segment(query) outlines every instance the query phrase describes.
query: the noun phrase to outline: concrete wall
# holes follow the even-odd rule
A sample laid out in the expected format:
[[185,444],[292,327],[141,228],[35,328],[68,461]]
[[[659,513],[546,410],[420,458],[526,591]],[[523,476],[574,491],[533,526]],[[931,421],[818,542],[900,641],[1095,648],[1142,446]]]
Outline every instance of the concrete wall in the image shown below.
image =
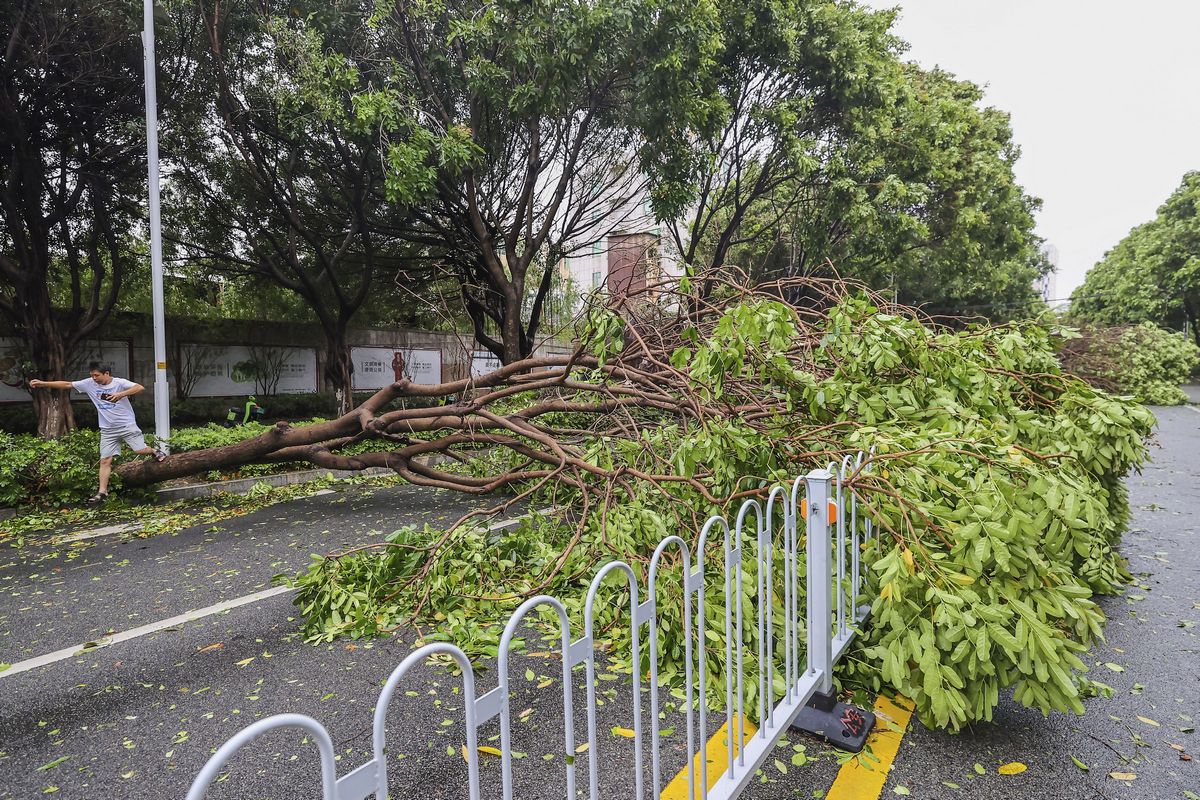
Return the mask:
[[[318,324],[231,320],[197,320],[185,318],[167,318],[168,382],[175,388],[175,368],[179,363],[182,345],[303,347],[315,350],[317,361],[317,388],[319,392],[333,391],[323,382],[323,362],[324,334]],[[418,330],[361,328],[348,331],[348,340],[351,346],[368,346],[392,348],[399,350],[436,350],[442,353],[442,382],[461,379],[470,375],[472,351],[483,351],[471,335]],[[113,315],[94,338],[108,342],[122,342],[129,348],[130,374],[123,376],[144,384],[149,394],[153,391],[154,369],[152,322],[148,315],[121,313]],[[538,353],[570,353],[571,345],[567,342],[544,340],[539,344]],[[0,336],[13,336],[15,332],[0,330]],[[28,402],[28,397],[8,402]]]

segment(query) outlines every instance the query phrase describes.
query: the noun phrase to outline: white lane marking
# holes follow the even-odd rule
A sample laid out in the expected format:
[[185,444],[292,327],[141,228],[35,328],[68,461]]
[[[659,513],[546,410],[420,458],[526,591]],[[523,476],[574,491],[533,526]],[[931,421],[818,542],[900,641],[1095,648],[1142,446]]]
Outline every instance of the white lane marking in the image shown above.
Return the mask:
[[[12,664],[9,668],[0,673],[0,679],[91,652],[111,645],[130,640],[205,617],[292,591],[294,587],[280,586],[226,601],[132,629],[77,646],[66,648]],[[489,529],[495,531],[515,526],[528,514],[493,524]],[[552,506],[532,513],[545,514],[559,510],[561,506]]]
[[294,591],[293,587],[278,586],[181,614],[173,617],[101,638],[95,641],[59,650],[12,664],[8,669],[0,673],[0,679],[75,657],[88,654],[105,647],[144,636],[242,606]]
[[1195,412],[1200,413],[1200,407],[1194,406],[1196,405],[1192,405],[1188,404],[1190,405],[1185,405],[1184,407]]
[[58,544],[65,544],[120,533],[138,530],[142,527],[141,523],[125,523],[78,531],[57,538],[53,543]]

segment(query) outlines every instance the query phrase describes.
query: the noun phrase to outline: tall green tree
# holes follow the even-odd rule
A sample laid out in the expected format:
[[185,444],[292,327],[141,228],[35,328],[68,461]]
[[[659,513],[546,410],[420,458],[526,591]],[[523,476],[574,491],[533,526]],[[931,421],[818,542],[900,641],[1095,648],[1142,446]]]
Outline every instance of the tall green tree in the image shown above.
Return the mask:
[[[356,50],[346,61],[359,81],[370,64],[374,72],[363,85],[339,84],[312,73],[297,77],[315,95],[327,97],[326,109],[344,104],[355,111],[355,123],[376,130],[383,154],[388,198],[397,206],[412,210],[417,223],[400,234],[457,284],[462,308],[479,342],[507,364],[528,356],[534,349],[561,260],[602,237],[599,221],[638,193],[644,183],[634,157],[652,106],[686,109],[695,101],[691,77],[699,72],[715,33],[713,5],[699,0],[598,0],[589,3],[572,0],[452,0],[442,3],[381,2],[354,40]],[[308,60],[335,57],[335,49],[311,50],[318,37],[292,39],[294,48],[309,48]],[[324,23],[316,16],[305,23],[320,35]]]
[[[860,130],[854,129],[857,118],[889,102],[899,43],[888,31],[895,14],[865,10],[851,3],[831,3],[812,0],[750,0],[746,2],[716,4],[720,34],[713,55],[693,78],[692,91],[710,100],[686,116],[676,116],[671,108],[653,107],[660,116],[646,127],[650,132],[640,149],[642,167],[651,180],[655,211],[664,224],[688,273],[723,267],[734,252],[771,233],[789,216],[808,213],[804,203],[830,181],[829,165]],[[704,295],[712,284],[698,288]]]
[[372,79],[371,64],[352,60],[351,38],[359,33],[366,10],[351,4],[331,8],[327,3],[229,3],[204,1],[196,5],[204,32],[194,82],[209,89],[196,92],[199,123],[177,160],[176,179],[192,220],[178,245],[194,264],[232,276],[270,281],[301,298],[325,333],[322,373],[339,398],[339,413],[351,408],[352,362],[347,332],[353,318],[366,303],[381,275],[406,268],[406,249],[392,233],[405,214],[404,206],[386,203],[376,133],[364,123],[351,102],[355,92],[365,90]]
[[1158,210],[1155,219],[1134,228],[1088,272],[1083,282],[1071,296],[1071,316],[1082,321],[1110,324],[1153,322],[1164,327],[1189,330],[1196,343],[1200,345],[1200,170],[1186,173],[1180,186]]
[[[20,335],[32,366],[32,378],[63,380],[73,350],[104,323],[117,301],[134,257],[131,232],[139,226],[146,181],[143,90],[140,8],[122,0],[5,0],[0,6],[0,234],[0,311]],[[67,391],[34,392],[39,434],[57,438],[75,426]],[[66,301],[56,307],[56,293]],[[164,82],[164,96],[169,95],[169,82]]]
[[894,60],[875,69],[875,102],[854,104],[811,164],[807,175],[782,183],[750,206],[729,259],[760,279],[836,273],[894,293],[899,301],[939,314],[979,314],[1000,319],[1027,311],[1035,301],[1034,282],[1048,267],[1033,225],[1039,201],[1027,195],[1016,181],[1012,166],[1020,153],[1013,143],[1007,113],[980,107],[982,91],[939,70],[928,71]]

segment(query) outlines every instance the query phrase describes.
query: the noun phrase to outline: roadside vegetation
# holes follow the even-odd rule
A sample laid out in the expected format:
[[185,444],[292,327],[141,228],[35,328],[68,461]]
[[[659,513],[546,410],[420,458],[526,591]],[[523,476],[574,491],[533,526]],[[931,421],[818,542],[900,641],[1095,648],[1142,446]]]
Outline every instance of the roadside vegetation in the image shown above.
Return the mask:
[[[0,432],[0,450],[6,455],[0,463],[0,506],[32,511],[79,505],[94,493],[99,447],[99,431],[92,429],[79,429],[56,439],[45,439],[29,434],[12,434]],[[230,428],[215,424],[174,430],[171,439],[173,453],[190,452],[235,444],[261,435],[273,426],[252,422]],[[262,476],[312,467],[298,462],[278,461],[245,464],[226,470],[212,470],[193,476],[190,480],[198,482]],[[153,500],[153,492],[146,488],[121,491],[124,506]],[[365,442],[351,448],[352,452],[369,452],[380,448],[380,442]],[[292,423],[299,428],[326,421],[315,418]],[[138,459],[126,452],[116,458],[117,465]],[[119,476],[115,476],[115,486],[120,491]]]

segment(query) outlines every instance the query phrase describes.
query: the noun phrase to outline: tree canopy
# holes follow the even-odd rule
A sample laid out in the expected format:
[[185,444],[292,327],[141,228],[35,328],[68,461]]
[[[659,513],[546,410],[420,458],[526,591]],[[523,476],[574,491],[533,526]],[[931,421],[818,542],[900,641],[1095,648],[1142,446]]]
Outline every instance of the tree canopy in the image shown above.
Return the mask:
[[[1046,267],[1032,221],[1038,203],[1015,182],[1012,167],[1018,154],[1005,113],[984,106],[978,86],[904,62],[904,43],[891,32],[895,13],[824,0],[685,0],[489,0],[218,3],[180,0],[158,16],[166,232],[173,308],[204,305],[207,313],[310,315],[326,330],[326,383],[343,389],[351,383],[345,332],[354,321],[408,321],[466,330],[507,364],[529,358],[551,324],[567,261],[628,230],[613,212],[649,196],[653,233],[693,276],[736,267],[760,281],[818,275],[852,277],[932,313],[1014,318],[1032,307],[1033,281]],[[12,2],[3,71],[9,106],[3,136],[6,237],[0,243],[1,300],[42,378],[61,378],[67,352],[116,308],[144,307],[144,258],[140,57],[136,17],[124,3]],[[47,392],[44,426],[48,436],[69,427],[69,404]],[[700,285],[700,299],[718,284]]]
[[[105,0],[36,0],[0,3],[0,41],[5,49],[0,64],[0,279],[0,312],[21,336],[32,377],[61,379],[72,350],[104,323],[117,302],[133,257],[146,174],[144,135],[137,127],[143,116],[141,48],[138,43],[139,17],[128,3]],[[33,396],[41,433],[56,437],[75,427],[66,392],[46,390]]]
[[1089,271],[1084,281],[1072,294],[1070,315],[1078,320],[1110,325],[1148,321],[1171,329],[1188,330],[1196,343],[1200,344],[1200,186],[1200,170],[1186,173],[1180,186],[1159,209],[1154,219],[1133,229]]
[[[607,0],[586,4],[473,3],[429,6],[403,2],[383,7],[365,25],[348,63],[387,64],[367,89],[310,75],[311,91],[335,107],[347,103],[380,132],[389,197],[412,207],[419,223],[414,234],[454,273],[478,340],[507,362],[531,354],[555,271],[561,260],[606,235],[593,221],[645,189],[671,248],[692,274],[734,263],[762,279],[830,272],[855,276],[938,313],[1012,317],[1029,310],[1034,301],[1033,281],[1048,268],[1032,220],[1038,203],[1017,185],[1012,168],[1017,155],[1006,113],[982,107],[979,87],[902,61],[903,45],[890,31],[895,14],[809,0],[739,4],[670,4],[668,12],[649,0]],[[322,39],[316,22],[309,45]]]
[[853,109],[845,132],[825,154],[803,186],[789,181],[763,198],[749,213],[730,259],[761,278],[837,274],[893,291],[898,299],[936,314],[1013,318],[1028,312],[1035,302],[1034,281],[1048,269],[1034,225],[1034,213],[1040,204],[1017,184],[1012,167],[1018,155],[1006,113],[981,106],[982,90],[970,82],[956,80],[946,72],[893,62],[877,78],[886,84],[878,103]]
[[461,0],[431,4],[402,1],[382,6],[366,27],[374,33],[359,46],[373,49],[369,59],[385,67],[380,83],[350,98],[361,120],[379,130],[389,198],[413,208],[419,225],[409,235],[428,245],[459,285],[463,310],[472,323],[477,341],[509,364],[532,354],[561,260],[598,241],[605,233],[596,222],[637,195],[644,182],[632,158],[639,141],[652,135],[647,108],[685,109],[695,93],[713,37],[713,5],[691,0],[600,0],[588,3]]
[[326,380],[339,396],[341,413],[350,408],[352,361],[346,335],[352,317],[365,305],[377,281],[404,269],[407,248],[395,233],[405,225],[406,208],[388,205],[383,199],[383,176],[372,131],[358,123],[352,107],[309,92],[305,76],[314,73],[339,86],[365,86],[371,79],[370,64],[344,64],[359,19],[353,14],[329,13],[326,4],[314,3],[304,11],[320,12],[326,41],[341,54],[334,60],[305,46],[289,47],[290,42],[314,35],[299,17],[296,3],[248,5],[200,2],[196,5],[204,35],[194,53],[194,83],[211,86],[211,92],[196,92],[192,110],[203,123],[180,135],[175,178],[190,214],[175,239],[190,260],[218,273],[263,278],[300,297],[324,330],[326,345],[322,363]]

